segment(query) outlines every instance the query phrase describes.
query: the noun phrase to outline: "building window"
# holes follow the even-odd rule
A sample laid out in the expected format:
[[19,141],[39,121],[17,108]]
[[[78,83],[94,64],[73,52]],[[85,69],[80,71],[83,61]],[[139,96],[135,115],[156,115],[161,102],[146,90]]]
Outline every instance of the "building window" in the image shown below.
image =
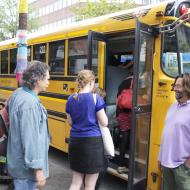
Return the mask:
[[42,16],[42,8],[40,8],[39,11],[39,17]]
[[16,67],[17,59],[17,48],[13,49],[11,49],[10,52],[10,74],[11,74],[15,73],[16,69],[15,71]]
[[64,41],[59,41],[57,42],[53,42],[49,43],[49,52],[52,52],[50,53],[49,54],[49,62],[50,70],[50,74],[64,74],[64,56],[65,58],[64,53]]
[[60,0],[56,3],[58,4],[58,9],[61,9],[62,7],[62,1]]
[[42,44],[38,45],[34,45],[34,58],[33,59],[38,61],[45,62],[46,62],[46,44]]
[[75,22],[76,21],[76,17],[74,16],[71,17],[71,22]]
[[49,5],[50,6],[49,10],[51,14],[53,11],[53,4]]
[[64,19],[61,21],[62,25],[65,25],[66,23],[66,19]]
[[54,11],[57,11],[58,9],[58,4],[57,0],[54,4]]
[[62,0],[62,4],[63,8],[67,7],[67,0]]

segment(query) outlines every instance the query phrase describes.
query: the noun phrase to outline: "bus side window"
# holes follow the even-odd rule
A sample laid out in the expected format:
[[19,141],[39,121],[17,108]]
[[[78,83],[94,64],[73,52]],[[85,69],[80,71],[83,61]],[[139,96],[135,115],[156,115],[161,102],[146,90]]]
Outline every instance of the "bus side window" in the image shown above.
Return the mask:
[[27,61],[30,62],[31,62],[31,46],[28,46],[27,49]]
[[11,49],[10,52],[10,74],[14,74],[15,72],[17,60],[17,48],[13,49]]
[[87,57],[88,49],[87,38],[85,37],[86,38],[81,38],[69,40],[69,55],[68,60],[69,58],[68,67],[68,74],[71,75],[77,75],[79,71],[83,69],[87,69]]
[[46,44],[44,43],[45,44],[34,45],[34,55],[33,60],[41,61],[42,62],[46,62]]
[[57,42],[53,42],[49,43],[49,62],[50,70],[50,74],[64,74],[64,58],[65,58],[64,54],[65,44],[64,46],[64,41],[59,41]]
[[[87,69],[87,60],[88,46],[87,37],[85,37],[81,38],[73,39],[69,40],[69,57],[68,70],[68,74],[71,75],[77,75],[79,71],[83,69]],[[96,76],[98,72],[98,42],[93,40],[92,47],[92,69],[94,72]]]
[[2,51],[1,54],[1,74],[8,74],[8,50],[4,50],[6,51]]

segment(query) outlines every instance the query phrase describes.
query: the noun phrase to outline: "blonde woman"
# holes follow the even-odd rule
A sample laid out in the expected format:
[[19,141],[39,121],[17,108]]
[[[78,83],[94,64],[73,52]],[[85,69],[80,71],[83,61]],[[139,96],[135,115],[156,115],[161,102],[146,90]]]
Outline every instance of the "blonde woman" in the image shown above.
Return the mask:
[[87,70],[83,70],[79,72],[77,79],[78,85],[79,90],[77,94],[74,94],[69,97],[66,106],[67,119],[69,124],[71,125],[70,137],[69,148],[69,156],[70,166],[73,171],[72,183],[69,190],[79,190],[84,180],[85,186],[85,190],[94,190],[95,186],[99,173],[104,167],[104,152],[102,139],[100,130],[98,124],[98,120],[101,125],[106,127],[108,123],[108,120],[104,110],[105,104],[104,99],[97,94],[97,100],[95,105],[92,91],[94,88],[95,81],[95,77],[93,71]]

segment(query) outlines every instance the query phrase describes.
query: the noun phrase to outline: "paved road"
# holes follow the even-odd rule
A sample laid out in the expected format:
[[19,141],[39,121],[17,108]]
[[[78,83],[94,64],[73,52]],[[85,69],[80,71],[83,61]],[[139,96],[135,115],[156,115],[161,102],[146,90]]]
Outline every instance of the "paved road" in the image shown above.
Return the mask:
[[[49,155],[50,173],[50,177],[47,181],[47,184],[44,190],[68,190],[71,182],[71,179],[72,175],[68,165],[67,154],[64,153],[55,149],[51,148],[50,151]],[[100,190],[126,190],[127,188],[127,183],[122,180],[115,178],[115,177],[108,174],[107,173],[101,185]],[[0,190],[7,190],[7,186],[5,185],[0,184]]]

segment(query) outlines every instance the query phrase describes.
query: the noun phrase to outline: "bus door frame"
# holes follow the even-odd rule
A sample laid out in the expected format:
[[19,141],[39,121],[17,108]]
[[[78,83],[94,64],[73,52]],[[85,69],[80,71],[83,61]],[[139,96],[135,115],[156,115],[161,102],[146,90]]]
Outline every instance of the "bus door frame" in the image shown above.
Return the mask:
[[[106,48],[107,38],[105,34],[103,33],[98,32],[90,30],[89,29],[88,36],[88,53],[87,66],[89,70],[92,70],[92,66],[93,52],[93,47],[92,49],[93,44],[93,40],[97,41],[99,46],[99,42],[104,42],[105,46],[104,53],[104,55],[101,54],[103,53],[99,51],[99,47],[97,53],[98,55],[97,59],[98,59],[98,81],[96,80],[96,84],[98,82],[97,87],[98,86],[104,88],[104,84],[105,68],[104,66],[106,62],[106,57],[105,57],[107,53],[105,52],[107,51]],[[100,65],[99,63],[101,63],[101,58],[99,57],[104,57],[103,64]]]
[[98,32],[90,30],[89,29],[88,36],[88,62],[87,60],[88,69],[90,69],[91,71],[92,67],[92,59],[93,51],[92,47],[93,43],[93,40],[101,41],[106,43],[107,39],[105,35],[105,34]]
[[[135,37],[135,44],[134,75],[133,97],[132,118],[132,123],[130,145],[130,155],[129,162],[128,185],[128,190],[146,189],[147,182],[148,166],[148,159],[150,131],[150,127],[152,100],[152,92],[153,70],[153,58],[155,42],[155,37],[154,28],[148,25],[141,23],[137,20],[136,26]],[[140,181],[135,180],[135,173],[136,169],[135,164],[135,159],[137,163],[136,151],[137,145],[136,147],[137,141],[136,140],[138,133],[138,120],[139,116],[144,119],[146,124],[147,128],[148,137],[147,138],[145,170],[144,175],[146,175],[139,180]],[[143,54],[143,49],[144,50],[148,51],[152,48],[152,50],[151,54],[148,58],[151,56],[151,70],[150,68],[151,75],[149,83],[149,87],[150,97],[149,102],[145,104],[138,103],[139,88],[141,84],[140,77],[140,65],[142,68],[143,60],[143,56],[144,54],[144,64],[147,64],[147,56],[147,52]],[[145,40],[149,40],[148,43],[151,41],[151,43],[152,47],[150,47],[146,46],[145,50],[144,45],[147,45],[147,41]],[[143,40],[144,40],[144,44],[143,45]],[[148,116],[147,118],[145,117]]]

